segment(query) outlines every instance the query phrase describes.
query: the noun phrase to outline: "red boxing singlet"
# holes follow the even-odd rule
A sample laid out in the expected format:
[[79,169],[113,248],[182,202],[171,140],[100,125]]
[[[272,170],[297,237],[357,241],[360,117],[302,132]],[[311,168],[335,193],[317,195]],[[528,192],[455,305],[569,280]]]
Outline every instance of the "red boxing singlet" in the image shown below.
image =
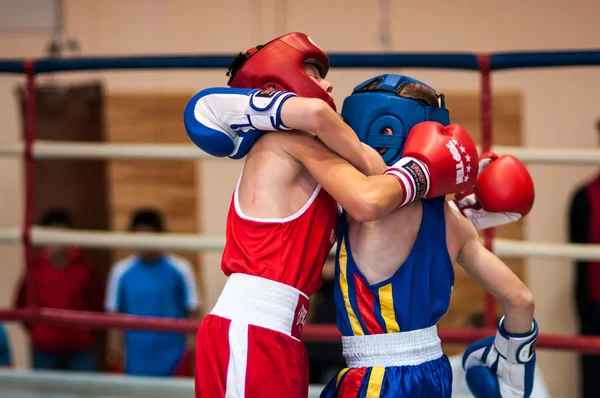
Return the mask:
[[338,209],[336,201],[318,185],[307,202],[297,213],[282,219],[257,219],[244,215],[240,208],[237,187],[233,195],[227,219],[226,236],[227,240],[222,259],[222,269],[227,276],[233,273],[242,273],[280,282],[297,289],[309,296],[315,293],[322,285],[321,272],[324,264],[335,240],[338,221]]

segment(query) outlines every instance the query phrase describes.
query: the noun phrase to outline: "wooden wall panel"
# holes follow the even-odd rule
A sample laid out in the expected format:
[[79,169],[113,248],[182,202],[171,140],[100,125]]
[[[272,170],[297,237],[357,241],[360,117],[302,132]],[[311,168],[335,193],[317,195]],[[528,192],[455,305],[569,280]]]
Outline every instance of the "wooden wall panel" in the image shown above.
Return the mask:
[[[100,160],[46,159],[35,161],[34,186],[34,223],[38,224],[44,213],[51,209],[58,208],[65,209],[71,216],[74,229],[107,230],[110,224],[107,205],[109,188],[107,181],[107,161]],[[36,98],[36,138],[58,142],[63,141],[72,141],[97,143],[105,140],[104,107],[104,90],[101,82],[92,81],[68,84],[54,82],[41,84],[37,87]],[[82,249],[82,252],[92,264],[95,279],[98,283],[100,291],[104,291],[104,282],[110,268],[111,254],[107,249]],[[100,367],[104,367],[105,349],[104,333],[98,333],[95,345],[97,362]],[[23,121],[25,112],[24,106],[25,92],[23,87],[19,87],[18,93]],[[102,311],[101,300],[98,307],[94,311]]]
[[[198,209],[198,170],[196,161],[131,160],[109,161],[110,200],[111,224],[113,229],[121,231],[128,229],[132,213],[137,209],[144,207],[156,208],[163,213],[168,233],[201,233]],[[151,94],[126,93],[122,94],[110,94],[107,99],[107,141],[125,143],[189,143],[183,124],[183,110],[192,94]],[[200,290],[202,285],[199,280],[200,266],[197,254],[193,252],[181,252],[176,254],[189,260],[194,266]],[[113,257],[115,261],[133,252],[128,250],[114,250]]]
[[[63,208],[71,214],[74,229],[106,230],[109,224],[107,206],[106,164],[105,160],[39,159],[35,162],[34,185],[34,223],[38,223],[45,212],[54,208]],[[39,85],[36,94],[36,139],[58,141],[101,142],[105,140],[105,128],[102,117],[104,110],[104,90],[101,83],[94,81],[71,84],[47,83]],[[83,249],[83,252],[92,262],[99,277],[105,277],[109,265],[110,255],[108,251],[101,249],[97,250]],[[25,117],[25,92],[23,87],[19,87],[18,93],[23,121]]]
[[[450,309],[448,313],[440,323],[441,327],[450,328],[474,327],[473,320],[483,313],[484,309],[483,289],[459,266],[455,266],[455,282]],[[522,96],[517,92],[495,93],[493,100],[493,142],[498,145],[506,145],[517,146],[522,145]],[[467,93],[447,93],[447,104],[450,109],[452,122],[463,125],[479,145],[481,141],[481,122],[479,96]],[[496,229],[496,236],[509,239],[522,239],[524,235],[523,222],[519,221]],[[504,259],[511,269],[525,282],[525,269],[524,261],[520,259]],[[445,346],[444,351],[449,355],[463,351],[465,347]],[[501,306],[497,305],[497,314],[501,313]]]

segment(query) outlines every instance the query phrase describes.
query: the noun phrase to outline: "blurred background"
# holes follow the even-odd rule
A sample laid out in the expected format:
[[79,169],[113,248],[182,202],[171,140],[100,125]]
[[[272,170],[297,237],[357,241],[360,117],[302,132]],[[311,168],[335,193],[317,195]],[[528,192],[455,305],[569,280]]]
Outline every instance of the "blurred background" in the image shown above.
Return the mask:
[[[600,4],[597,0],[456,1],[278,0],[104,0],[0,0],[0,58],[155,55],[159,54],[232,55],[291,31],[304,31],[327,53],[436,52],[480,52],[594,49],[600,47]],[[69,213],[71,228],[128,231],[135,213],[150,208],[161,216],[165,231],[223,236],[230,198],[243,162],[205,159],[200,161],[38,161],[36,183],[36,223],[50,210],[60,208]],[[38,78],[38,138],[57,140],[141,143],[189,143],[182,122],[182,111],[190,96],[205,87],[226,85],[225,70],[153,71],[46,73]],[[494,144],[533,147],[597,148],[600,136],[596,124],[600,114],[600,67],[500,71],[493,74]],[[526,220],[498,230],[498,236],[532,241],[569,242],[570,208],[575,193],[596,175],[597,167],[530,165],[536,188],[536,205]],[[575,301],[576,268],[570,261],[539,259],[511,260],[510,265],[533,291],[536,301],[536,317],[543,333],[573,334],[580,333]],[[474,137],[480,137],[479,76],[476,72],[418,69],[331,69],[329,76],[338,105],[355,85],[369,77],[386,72],[409,74],[445,93],[453,122],[464,124]],[[190,317],[199,318],[213,306],[225,280],[220,268],[220,252],[201,253],[175,253],[189,264],[200,305],[188,307]],[[580,365],[577,354],[539,350],[538,362],[552,397],[575,397],[579,388]],[[23,170],[21,160],[0,157],[0,228],[21,225],[24,199]],[[0,74],[0,141],[13,142],[23,138],[23,76]],[[484,297],[473,281],[458,270],[451,311],[441,324],[446,327],[470,327],[480,325]],[[0,306],[14,305],[24,273],[21,247],[0,245]],[[106,298],[107,279],[113,264],[133,253],[129,251],[82,251],[92,270],[99,303]],[[29,368],[32,363],[31,338],[25,326],[9,322],[6,327],[14,368]],[[111,349],[110,335],[100,334],[94,337],[94,351],[99,370],[109,370],[104,359]],[[318,304],[312,307],[310,320],[329,323],[326,309],[317,317]],[[312,304],[327,302],[328,293],[325,287]],[[456,347],[446,347],[447,353],[459,352]]]

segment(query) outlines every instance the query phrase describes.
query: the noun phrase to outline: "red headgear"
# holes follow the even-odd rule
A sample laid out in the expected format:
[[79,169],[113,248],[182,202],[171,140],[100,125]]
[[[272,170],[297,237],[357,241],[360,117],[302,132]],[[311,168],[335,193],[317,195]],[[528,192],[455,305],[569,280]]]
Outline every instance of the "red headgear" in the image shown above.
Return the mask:
[[305,63],[312,63],[318,68],[321,78],[325,78],[330,66],[328,57],[308,36],[302,33],[297,32],[284,35],[271,41],[259,50],[255,48],[249,49],[246,53],[251,56],[244,64],[230,79],[229,86],[235,88],[260,88],[265,89],[272,85],[279,90],[291,91],[302,97],[318,98],[325,100],[335,111],[336,107],[332,97],[304,72]]

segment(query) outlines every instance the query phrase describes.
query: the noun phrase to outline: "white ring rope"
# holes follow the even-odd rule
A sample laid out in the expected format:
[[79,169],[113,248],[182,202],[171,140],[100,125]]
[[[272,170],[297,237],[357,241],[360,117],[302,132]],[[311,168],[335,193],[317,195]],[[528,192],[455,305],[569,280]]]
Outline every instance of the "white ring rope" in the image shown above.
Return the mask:
[[[32,150],[34,158],[39,159],[133,159],[178,160],[191,160],[207,158],[217,159],[199,149],[195,145],[183,144],[130,144],[102,143],[60,142],[39,140],[34,142]],[[21,143],[0,144],[0,156],[22,155],[25,146]]]
[[491,150],[499,155],[510,154],[516,157],[524,163],[528,164],[565,165],[600,165],[600,149],[574,148],[534,148],[511,146],[493,146]]
[[[87,248],[101,248],[114,249],[118,248],[137,249],[150,249],[192,251],[222,251],[225,244],[225,238],[188,234],[160,234],[75,230],[65,230],[33,226],[31,233],[32,243],[37,246],[48,245],[72,245]],[[575,244],[532,242],[502,239],[496,238],[494,242],[494,251],[498,256],[506,258],[510,257],[515,258],[525,257],[574,259],[581,260],[600,260],[600,244]],[[0,230],[0,244],[17,243],[21,242],[21,228],[9,228]]]
[[[143,159],[170,160],[191,160],[209,158],[216,159],[192,145],[186,144],[129,144],[107,143],[90,143],[38,140],[33,143],[33,156],[37,159]],[[572,148],[533,148],[510,146],[495,146],[491,149],[499,155],[506,154],[511,154],[528,164],[543,164],[600,165],[600,149]],[[0,156],[18,156],[23,154],[24,145],[21,141],[16,143],[0,144]]]
[[[153,233],[139,233],[83,230],[65,230],[33,226],[31,232],[31,241],[34,246],[55,245],[70,245],[87,248],[134,249],[149,249],[191,251],[209,251],[222,250],[225,245],[225,237],[207,237],[202,235],[165,233],[161,234]],[[21,241],[21,228],[9,228],[0,230],[0,243],[17,243]]]

